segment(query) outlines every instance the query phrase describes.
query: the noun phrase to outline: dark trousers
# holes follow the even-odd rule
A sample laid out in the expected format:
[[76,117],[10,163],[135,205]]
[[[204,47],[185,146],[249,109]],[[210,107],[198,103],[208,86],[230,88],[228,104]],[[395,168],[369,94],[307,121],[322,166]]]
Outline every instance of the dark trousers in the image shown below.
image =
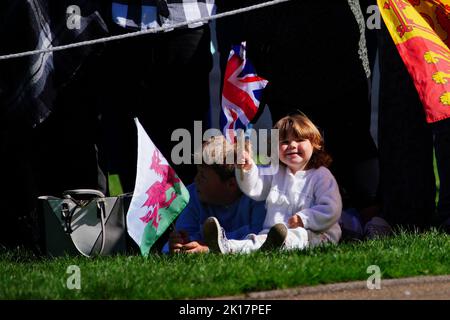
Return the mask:
[[[379,134],[381,200],[385,216],[392,224],[399,225],[409,228],[425,228],[431,224],[435,206],[435,181],[433,169],[433,136],[431,128],[426,122],[423,108],[412,80],[384,24],[379,39],[380,69]],[[446,156],[439,156],[442,162]],[[444,137],[439,136],[437,142]],[[439,154],[443,154],[439,148]]]
[[450,119],[445,119],[432,125],[434,136],[434,145],[439,178],[440,182],[439,189],[439,199],[437,207],[436,225],[447,224],[448,229],[450,230]]
[[[185,29],[173,31],[163,34],[153,34],[111,43],[104,57],[105,83],[102,94],[104,138],[107,151],[108,172],[119,174],[124,192],[133,191],[136,174],[137,148],[137,136],[133,118],[138,117],[151,139],[171,165],[171,150],[178,142],[171,142],[172,131],[179,128],[187,128],[193,137],[194,120],[203,121],[203,130],[207,129],[208,124],[206,120],[210,104],[209,99],[209,72],[212,66],[212,57],[210,51],[210,33],[208,25],[192,29]],[[173,166],[175,170],[185,184],[191,183],[196,171],[195,164]],[[122,33],[126,30],[115,26],[112,33]]]
[[17,246],[24,245],[28,247],[32,246],[33,238],[29,228],[26,227],[27,223],[26,220],[35,210],[36,201],[35,198],[38,192],[33,176],[32,160],[33,156],[31,149],[33,145],[31,127],[24,121],[8,118],[8,121],[3,121],[0,130],[0,162],[2,170],[2,182],[0,186],[0,197],[2,205],[2,217],[0,225],[0,247],[13,248]]

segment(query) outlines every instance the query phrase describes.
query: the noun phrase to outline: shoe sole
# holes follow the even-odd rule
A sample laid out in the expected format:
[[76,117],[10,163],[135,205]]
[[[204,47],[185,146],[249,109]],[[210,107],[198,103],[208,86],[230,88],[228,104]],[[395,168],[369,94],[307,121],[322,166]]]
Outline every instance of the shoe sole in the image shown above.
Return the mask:
[[223,251],[220,246],[219,243],[219,232],[220,227],[216,219],[210,219],[208,218],[205,222],[203,228],[203,233],[205,241],[208,246],[208,247],[211,252],[222,253],[223,253]]
[[283,225],[279,224],[281,225],[276,225],[270,229],[266,240],[260,248],[261,251],[271,251],[277,249],[279,249],[284,243],[286,239],[287,235],[287,227]]

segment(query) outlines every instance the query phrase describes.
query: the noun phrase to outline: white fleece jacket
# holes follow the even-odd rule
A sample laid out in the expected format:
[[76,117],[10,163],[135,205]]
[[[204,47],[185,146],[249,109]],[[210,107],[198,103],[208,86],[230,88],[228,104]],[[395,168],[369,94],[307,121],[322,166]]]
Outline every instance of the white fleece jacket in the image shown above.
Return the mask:
[[329,170],[324,167],[303,171],[299,171],[294,175],[287,167],[280,165],[278,172],[274,175],[260,175],[257,166],[253,164],[252,169],[248,171],[243,170],[242,180],[240,170],[236,170],[236,178],[242,191],[254,200],[266,200],[266,206],[267,212],[261,233],[267,233],[272,226],[280,222],[287,226],[289,217],[295,214],[300,216],[306,229],[316,233],[325,233],[331,241],[337,243],[341,236],[341,230],[338,222],[342,209],[342,202],[337,182]]

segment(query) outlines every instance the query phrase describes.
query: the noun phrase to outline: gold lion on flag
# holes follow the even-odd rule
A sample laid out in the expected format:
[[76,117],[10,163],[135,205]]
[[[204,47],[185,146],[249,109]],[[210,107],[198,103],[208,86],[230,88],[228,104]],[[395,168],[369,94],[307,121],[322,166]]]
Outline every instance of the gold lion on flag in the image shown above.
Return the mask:
[[427,122],[435,122],[450,117],[450,49],[450,0],[377,0],[382,16],[398,50],[413,80],[426,112]]

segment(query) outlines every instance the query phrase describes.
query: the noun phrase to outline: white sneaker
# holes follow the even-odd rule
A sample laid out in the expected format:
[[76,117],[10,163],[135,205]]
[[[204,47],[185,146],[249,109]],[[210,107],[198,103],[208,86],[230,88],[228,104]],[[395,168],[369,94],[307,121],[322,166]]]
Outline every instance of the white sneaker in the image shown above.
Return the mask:
[[230,252],[230,250],[227,238],[226,238],[224,229],[220,225],[219,221],[214,217],[208,217],[204,223],[203,228],[203,234],[205,241],[208,246],[210,251],[213,252],[225,254]]
[[372,239],[390,236],[393,232],[391,227],[388,223],[387,221],[380,217],[373,217],[372,219],[367,222],[364,228],[364,235],[366,239]]

